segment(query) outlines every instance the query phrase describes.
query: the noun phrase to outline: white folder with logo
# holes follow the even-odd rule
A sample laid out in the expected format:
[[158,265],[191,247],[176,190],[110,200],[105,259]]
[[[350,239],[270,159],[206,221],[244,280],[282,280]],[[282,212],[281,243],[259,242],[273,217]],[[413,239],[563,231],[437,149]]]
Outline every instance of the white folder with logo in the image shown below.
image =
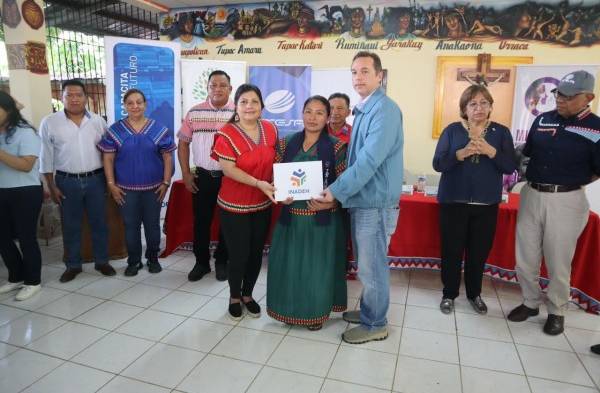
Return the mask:
[[275,198],[279,202],[291,197],[295,200],[308,200],[312,198],[318,198],[323,190],[323,184],[322,161],[307,161],[303,162],[298,162],[274,164],[274,185],[276,189]]

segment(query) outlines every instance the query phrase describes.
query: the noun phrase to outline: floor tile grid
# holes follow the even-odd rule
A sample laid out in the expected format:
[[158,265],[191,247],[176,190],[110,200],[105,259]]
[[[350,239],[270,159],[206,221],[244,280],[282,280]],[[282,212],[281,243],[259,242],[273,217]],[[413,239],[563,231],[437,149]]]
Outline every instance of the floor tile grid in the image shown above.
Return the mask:
[[[87,324],[83,322],[75,322],[76,318],[85,313],[90,311],[104,303],[110,301],[118,302],[119,301],[112,299],[126,290],[127,288],[114,294],[113,298],[107,299],[103,298],[99,298],[91,295],[84,295],[96,298],[103,301],[94,307],[80,314],[73,317],[73,319],[67,319],[56,316],[53,317],[64,321],[93,327],[97,329],[105,330],[107,333],[95,340],[75,354],[69,359],[74,359],[79,354],[95,344],[108,334],[112,332],[116,333],[119,328],[137,316],[137,314],[133,316],[119,325],[113,329],[109,330],[97,327],[93,325]],[[50,357],[55,358],[63,362],[45,374],[38,378],[32,381],[25,389],[34,384],[61,366],[65,363],[71,363],[94,369],[99,371],[106,372],[105,370],[102,370],[86,364],[82,364],[75,361],[68,360],[66,361],[63,359],[44,353],[36,351],[25,346],[15,346],[22,350],[30,351],[41,354]],[[189,318],[185,318],[182,322],[166,333],[150,347],[134,360],[129,364],[133,364],[147,352],[160,343],[160,341],[178,327],[181,323],[185,322]],[[81,288],[70,290],[63,290],[67,293],[53,301],[56,301],[63,297],[68,295],[71,293],[75,293],[80,294],[78,291],[84,288],[88,285],[92,285],[94,283],[92,282]],[[41,339],[61,327],[62,325],[49,331],[32,341],[33,342]],[[155,304],[177,289],[173,289],[173,290],[157,300],[153,303],[143,310],[148,310]],[[130,337],[138,338],[138,337],[127,334],[128,333],[118,332],[120,334]],[[49,315],[38,311],[37,309],[32,311],[32,313],[37,313],[43,315]],[[105,384],[100,389],[104,386],[109,383],[120,374],[114,374],[114,377]],[[176,346],[164,343],[162,344],[176,347]],[[147,381],[139,381],[141,382],[153,384]],[[135,378],[127,377],[126,378],[135,380]],[[23,318],[26,314],[16,319]],[[116,277],[110,279],[120,279]],[[12,307],[11,305],[7,305],[7,307]],[[184,259],[183,255],[180,259]],[[145,279],[139,283],[141,283],[147,279]],[[185,286],[185,283],[180,284]],[[147,285],[153,285],[151,284],[144,284]],[[177,313],[172,315],[178,315]],[[99,275],[101,273],[96,273]],[[172,313],[164,312],[170,314]],[[6,323],[13,322],[11,321]],[[45,306],[41,306],[41,308]]]
[[[575,350],[574,346],[571,342],[567,336],[562,333],[569,344],[571,348],[571,351],[563,351],[565,352],[574,353],[581,365],[583,365],[586,372],[590,378],[590,380],[594,383],[594,387],[600,392],[600,386],[596,383],[594,378],[591,374],[588,368],[586,368],[580,354]],[[524,364],[522,356],[519,350],[511,329],[509,328],[508,330],[512,340],[512,343],[515,348],[518,357],[522,367],[530,390],[532,389],[530,378],[533,378],[528,375]],[[520,343],[519,345],[528,346],[537,348],[541,348],[548,349],[544,347]],[[527,323],[532,324],[539,325],[540,322],[526,321],[520,323]],[[563,382],[558,380],[536,377],[535,378],[547,380],[557,382]],[[502,297],[500,292],[498,290],[497,293],[498,298]],[[494,283],[504,283],[501,281],[493,280]],[[577,386],[587,387],[588,386],[572,384],[570,385]],[[545,334],[540,327],[540,333],[541,335]],[[561,349],[554,349],[551,350],[561,351]],[[508,326],[508,320],[505,319],[505,321]]]
[[[404,330],[404,326],[406,321],[406,309],[408,298],[408,291],[406,297],[404,304],[404,318],[403,316],[402,321],[401,332],[400,341],[397,354],[396,355],[396,361],[394,365],[394,379],[392,382],[392,393],[393,391],[395,382],[395,376],[398,365],[400,353],[400,347],[402,344]],[[413,274],[409,274],[408,282],[407,284],[409,291],[411,287],[412,275]],[[462,380],[461,382],[461,387],[462,385]]]
[[[272,351],[269,357],[265,363],[264,365],[263,363],[261,370],[265,367],[265,365],[277,350],[277,349],[281,344],[284,341],[280,341],[276,348]],[[329,375],[329,371],[331,368],[333,364],[333,361],[330,365],[327,375]],[[337,352],[341,346],[341,343],[339,343],[338,346],[336,353],[337,356]],[[146,307],[146,311],[147,310],[151,308],[151,304],[150,306]],[[409,290],[411,286],[411,285],[410,281],[408,284]],[[396,362],[398,361],[398,357],[396,352]],[[404,319],[402,325],[401,329],[402,328],[404,328]],[[190,318],[188,317],[183,320],[182,323],[186,320]],[[71,292],[77,292],[77,290],[72,290],[74,291],[68,291]],[[253,329],[250,327],[245,327],[245,328],[249,329]],[[213,298],[218,296],[218,294],[211,297],[213,297]],[[287,336],[289,332],[288,330],[285,335]],[[170,293],[171,293],[176,289],[174,289],[169,292]],[[169,334],[171,332],[169,332],[165,334],[165,336]],[[177,328],[178,324],[176,327],[171,330],[171,331]],[[458,340],[458,334],[456,334],[457,340]],[[512,340],[514,346],[514,337]],[[104,301],[108,301],[109,300],[101,299]],[[406,305],[404,305],[404,309],[406,309]],[[116,328],[111,331],[114,331],[118,328]],[[457,323],[455,318],[455,324]],[[49,332],[45,334],[49,334],[51,332]],[[579,360],[581,361],[581,360],[578,355]],[[151,284],[145,284],[148,285],[153,285]],[[368,350],[373,350],[371,349],[365,349]],[[511,339],[512,337],[512,332],[511,334]],[[117,294],[113,295],[116,296],[117,296]],[[496,296],[499,296],[497,293]],[[160,299],[156,301],[160,301]],[[222,338],[224,339],[226,336]],[[402,335],[401,337],[400,339],[402,339]],[[93,345],[93,343],[89,345]],[[259,371],[259,373],[257,375],[261,373]],[[168,296],[168,293],[167,295],[164,296]],[[31,382],[34,383],[35,381]],[[182,284],[183,285],[186,283]],[[458,341],[457,343],[458,346]],[[175,263],[174,261],[173,263]],[[141,282],[143,282],[142,280]],[[113,301],[115,301],[114,299]],[[154,302],[153,304],[155,304]],[[125,321],[124,323],[126,323]],[[260,330],[259,328],[258,330]],[[402,332],[400,333],[402,334]],[[122,332],[121,334],[123,334]],[[572,344],[571,345],[572,347]],[[517,352],[518,354],[518,351]],[[460,354],[459,355],[460,357]],[[460,363],[460,360],[459,361]],[[588,372],[589,374],[589,371]]]
[[575,350],[575,346],[574,345],[571,341],[568,336],[565,335],[567,341],[571,346],[575,355],[579,361],[583,366],[586,372],[590,378],[595,388],[600,392],[600,379],[595,378],[595,377],[590,371],[590,370],[585,364],[580,353]]

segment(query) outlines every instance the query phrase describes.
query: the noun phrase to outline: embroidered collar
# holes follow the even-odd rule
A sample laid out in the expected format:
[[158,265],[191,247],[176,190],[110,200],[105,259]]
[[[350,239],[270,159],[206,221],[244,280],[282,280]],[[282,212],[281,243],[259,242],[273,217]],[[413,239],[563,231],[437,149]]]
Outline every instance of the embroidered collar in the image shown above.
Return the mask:
[[250,146],[257,146],[261,144],[261,143],[265,145],[267,144],[266,138],[262,123],[259,119],[257,122],[258,123],[258,127],[259,133],[258,142],[253,140],[238,123],[232,123],[233,127],[241,134],[248,144]]
[[142,128],[138,131],[129,123],[128,118],[124,118],[126,119],[121,119],[120,121],[126,130],[133,135],[139,135],[144,134],[149,130],[150,126],[154,123],[154,119],[147,118],[145,123]]

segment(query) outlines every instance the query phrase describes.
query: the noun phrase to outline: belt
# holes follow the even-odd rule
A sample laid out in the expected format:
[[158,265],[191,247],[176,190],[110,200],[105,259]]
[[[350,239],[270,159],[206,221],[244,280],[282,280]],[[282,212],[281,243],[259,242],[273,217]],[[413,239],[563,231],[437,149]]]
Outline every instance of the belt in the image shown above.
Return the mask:
[[571,185],[563,185],[545,184],[529,182],[529,185],[533,188],[541,192],[548,192],[552,193],[561,192],[568,192],[576,190],[581,188],[581,186]]
[[209,175],[214,178],[224,177],[223,176],[223,171],[221,170],[208,170],[204,168],[200,167],[196,167],[196,172],[199,173],[204,173]]
[[103,168],[99,168],[97,169],[92,171],[79,173],[69,173],[58,170],[56,170],[56,175],[60,175],[66,177],[78,178],[89,177],[104,173],[104,169]]

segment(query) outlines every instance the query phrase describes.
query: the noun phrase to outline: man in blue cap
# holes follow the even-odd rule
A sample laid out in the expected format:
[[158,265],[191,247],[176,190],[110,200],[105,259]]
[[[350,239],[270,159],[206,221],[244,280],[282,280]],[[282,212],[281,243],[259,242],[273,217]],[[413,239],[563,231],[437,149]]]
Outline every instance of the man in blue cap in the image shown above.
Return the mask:
[[589,206],[583,186],[595,181],[600,175],[600,118],[591,112],[589,104],[594,98],[594,77],[588,72],[581,70],[570,73],[563,78],[556,89],[552,90],[556,98],[556,110],[538,115],[531,128],[522,154],[531,158],[525,174],[528,184],[522,189],[517,224],[516,256],[517,264],[516,269],[524,299],[523,303],[509,313],[508,320],[519,322],[539,314],[539,305],[543,302],[539,279],[539,268],[544,257],[550,281],[547,290],[547,304],[548,317],[543,329],[546,334],[557,335],[564,331],[564,312],[569,301],[571,265],[577,241],[587,222],[589,214]]

